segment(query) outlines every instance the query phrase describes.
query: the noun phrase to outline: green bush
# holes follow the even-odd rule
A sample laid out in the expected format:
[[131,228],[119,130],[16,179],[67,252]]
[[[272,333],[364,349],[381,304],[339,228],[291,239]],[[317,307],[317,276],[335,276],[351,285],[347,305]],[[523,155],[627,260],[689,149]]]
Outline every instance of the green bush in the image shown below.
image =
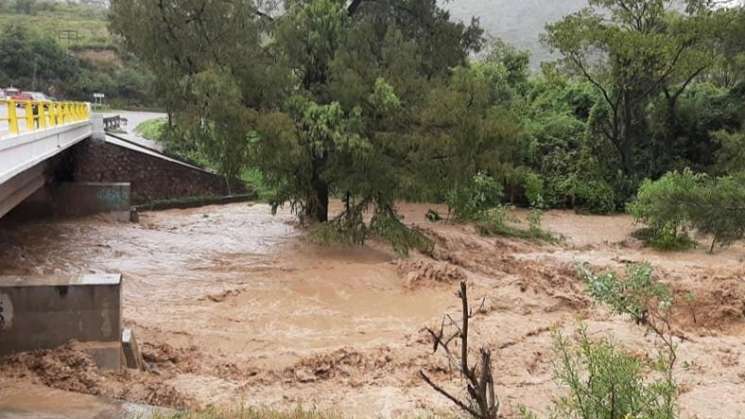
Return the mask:
[[139,124],[135,129],[135,133],[144,138],[153,141],[159,141],[167,127],[167,122],[166,118],[158,118],[145,121]]
[[596,275],[585,269],[581,269],[580,273],[587,285],[589,294],[594,299],[609,306],[617,314],[623,314],[630,315],[636,322],[645,323],[650,309],[669,307],[672,302],[672,293],[668,287],[657,280],[653,275],[653,270],[650,264],[634,264],[628,266],[624,278],[612,272]]
[[[658,350],[657,356],[653,359],[635,357],[624,353],[609,341],[591,342],[584,331],[580,331],[576,347],[560,336],[557,340],[557,351],[560,355],[556,376],[570,388],[571,397],[561,398],[557,403],[559,417],[578,418],[655,418],[674,419],[678,414],[676,381],[673,373],[677,358],[677,345],[671,322],[673,292],[654,275],[652,266],[648,264],[634,264],[628,266],[624,276],[609,272],[597,275],[584,266],[580,267],[579,273],[586,283],[589,294],[597,301],[606,305],[616,314],[629,316],[636,324],[644,327],[657,338]],[[645,378],[645,373],[655,371],[654,379]]]
[[525,190],[525,195],[531,207],[538,208],[542,208],[544,205],[543,193],[544,195],[544,181],[542,177],[532,172],[528,172],[523,179],[523,186]]
[[616,195],[613,189],[606,181],[598,180],[580,181],[574,183],[573,188],[574,204],[574,208],[594,214],[606,214],[614,212],[617,208],[616,203]]
[[710,252],[713,252],[715,245],[726,246],[745,237],[745,174],[735,177],[707,178],[699,185],[690,201],[686,202],[689,217],[693,227],[700,233],[707,234],[712,237]]
[[390,244],[397,253],[402,256],[408,256],[409,252],[414,249],[428,255],[432,254],[434,250],[434,242],[429,238],[419,231],[408,227],[400,221],[398,217],[391,211],[380,211],[375,214],[370,223],[370,229],[379,237]]
[[627,206],[628,212],[638,221],[643,222],[651,228],[655,237],[671,236],[673,240],[680,234],[685,234],[684,229],[689,221],[689,209],[686,203],[694,192],[702,178],[702,175],[697,175],[688,169],[682,172],[673,171],[665,175],[657,181],[645,180],[640,187],[635,200]]
[[692,229],[712,237],[711,252],[717,244],[724,246],[745,238],[745,175],[721,177],[717,178],[695,173],[687,169],[682,172],[670,172],[657,181],[646,180],[642,185],[635,200],[629,204],[627,208],[637,221],[644,222],[649,228],[644,237],[650,245],[665,249],[676,249],[690,247],[692,243],[688,233]]
[[447,197],[447,205],[457,221],[474,221],[479,219],[484,212],[497,207],[500,205],[503,197],[503,187],[496,179],[484,173],[479,173],[472,178],[466,185],[456,188],[449,193]]
[[552,233],[542,229],[541,224],[543,213],[541,209],[533,209],[528,216],[528,229],[521,228],[508,223],[507,208],[502,206],[483,212],[476,225],[480,234],[486,236],[499,236],[510,237],[541,242],[556,243],[559,239],[552,234]]
[[569,388],[569,394],[555,400],[553,416],[557,418],[583,419],[618,418],[672,419],[677,417],[677,386],[663,378],[652,380],[646,379],[646,373],[654,367],[652,363],[622,351],[617,344],[607,339],[591,340],[585,329],[580,329],[575,339],[569,339],[559,334],[555,334],[555,352],[558,358],[555,364],[555,375],[558,382]]

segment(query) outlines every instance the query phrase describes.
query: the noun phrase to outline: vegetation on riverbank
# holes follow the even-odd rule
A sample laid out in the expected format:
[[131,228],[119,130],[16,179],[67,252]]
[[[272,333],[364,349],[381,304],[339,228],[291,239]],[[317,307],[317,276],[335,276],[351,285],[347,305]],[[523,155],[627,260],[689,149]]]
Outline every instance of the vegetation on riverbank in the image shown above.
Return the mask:
[[[729,175],[745,169],[738,161],[739,149],[730,145],[739,138],[745,119],[745,82],[742,65],[745,50],[739,41],[745,19],[743,7],[714,8],[705,0],[693,1],[684,12],[666,0],[644,0],[655,7],[626,11],[620,1],[593,1],[587,9],[546,27],[544,43],[563,56],[559,61],[544,64],[540,73],[530,72],[529,55],[501,41],[486,42],[478,22],[455,23],[441,7],[419,0],[407,0],[417,12],[412,17],[391,1],[372,8],[364,0],[352,4],[331,0],[292,3],[283,14],[270,18],[249,0],[233,0],[246,14],[236,17],[229,5],[209,7],[200,23],[179,18],[200,2],[177,8],[155,8],[146,2],[112,2],[112,29],[158,76],[157,83],[167,88],[163,99],[174,123],[160,135],[174,152],[201,161],[230,176],[259,172],[274,205],[290,204],[303,219],[327,222],[329,198],[343,199],[342,224],[361,223],[360,213],[371,207],[388,213],[397,199],[447,202],[460,220],[477,221],[472,217],[458,217],[476,178],[495,183],[487,199],[536,208],[569,208],[598,214],[623,210],[645,179],[657,179],[670,171],[687,167],[695,171]],[[434,24],[442,36],[436,39],[415,28]],[[208,42],[214,32],[225,38],[219,50]],[[506,233],[492,226],[484,232]],[[171,21],[166,27],[148,22]]]
[[14,0],[0,3],[0,87],[13,86],[23,90],[42,92],[55,98],[93,101],[92,93],[102,93],[106,95],[106,102],[121,107],[153,105],[152,76],[131,54],[125,52],[118,47],[108,30],[107,9],[104,5],[38,0]]

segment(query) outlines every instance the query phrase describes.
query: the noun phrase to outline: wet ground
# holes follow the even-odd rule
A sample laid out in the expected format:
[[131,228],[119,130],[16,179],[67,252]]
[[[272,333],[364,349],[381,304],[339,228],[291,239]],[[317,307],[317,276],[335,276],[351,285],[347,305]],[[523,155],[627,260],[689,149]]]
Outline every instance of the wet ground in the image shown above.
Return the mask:
[[681,253],[661,253],[644,249],[629,235],[637,226],[626,216],[598,217],[555,211],[547,213],[543,226],[565,238],[558,245],[539,245],[518,240],[480,237],[468,226],[427,223],[424,218],[428,205],[404,205],[399,208],[407,223],[420,225],[438,244],[433,258],[417,255],[403,261],[378,242],[363,248],[322,248],[308,242],[286,211],[273,218],[266,205],[233,205],[142,214],[139,224],[119,223],[100,217],[19,225],[0,224],[0,273],[21,275],[120,272],[124,273],[124,319],[135,331],[152,368],[149,372],[103,373],[86,364],[74,347],[13,357],[0,363],[0,380],[20,389],[27,383],[158,405],[185,407],[238,403],[285,408],[301,404],[363,417],[387,417],[431,411],[449,412],[449,404],[422,384],[417,372],[423,368],[455,390],[459,381],[433,366],[443,366],[440,356],[431,356],[431,345],[421,329],[438,324],[443,313],[457,313],[456,286],[461,279],[468,279],[475,301],[485,301],[485,312],[474,320],[473,340],[494,349],[498,388],[506,417],[514,417],[519,403],[544,413],[561,390],[552,380],[552,328],[570,332],[583,321],[593,334],[608,334],[635,351],[653,349],[653,341],[642,329],[591,304],[574,272],[577,262],[618,269],[630,262],[649,261],[676,291],[697,297],[677,313],[677,324],[690,339],[681,343],[681,400],[685,417],[735,418],[745,411],[745,248],[739,245],[708,256],[703,248]]

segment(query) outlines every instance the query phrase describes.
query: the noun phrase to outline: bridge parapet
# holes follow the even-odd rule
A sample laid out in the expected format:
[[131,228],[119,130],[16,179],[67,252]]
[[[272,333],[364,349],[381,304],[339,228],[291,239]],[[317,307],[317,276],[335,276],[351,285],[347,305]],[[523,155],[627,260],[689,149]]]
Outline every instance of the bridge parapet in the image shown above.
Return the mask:
[[115,115],[103,118],[104,130],[108,132],[109,131],[116,131],[121,129],[127,125],[127,119],[123,118],[119,115]]
[[0,140],[7,138],[47,129],[80,122],[89,121],[91,117],[91,108],[89,103],[83,102],[20,101],[8,100],[0,100]]

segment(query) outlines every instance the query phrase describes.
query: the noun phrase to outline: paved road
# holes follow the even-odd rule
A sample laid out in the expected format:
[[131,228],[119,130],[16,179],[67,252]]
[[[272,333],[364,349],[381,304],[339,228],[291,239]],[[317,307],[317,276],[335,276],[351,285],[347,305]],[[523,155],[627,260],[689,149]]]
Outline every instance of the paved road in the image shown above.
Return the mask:
[[165,118],[168,116],[164,113],[148,112],[120,111],[110,111],[105,114],[105,117],[115,116],[118,115],[127,120],[126,133],[127,134],[122,136],[129,140],[146,147],[162,151],[163,147],[157,143],[138,136],[134,131],[140,124],[146,121],[161,118]]

